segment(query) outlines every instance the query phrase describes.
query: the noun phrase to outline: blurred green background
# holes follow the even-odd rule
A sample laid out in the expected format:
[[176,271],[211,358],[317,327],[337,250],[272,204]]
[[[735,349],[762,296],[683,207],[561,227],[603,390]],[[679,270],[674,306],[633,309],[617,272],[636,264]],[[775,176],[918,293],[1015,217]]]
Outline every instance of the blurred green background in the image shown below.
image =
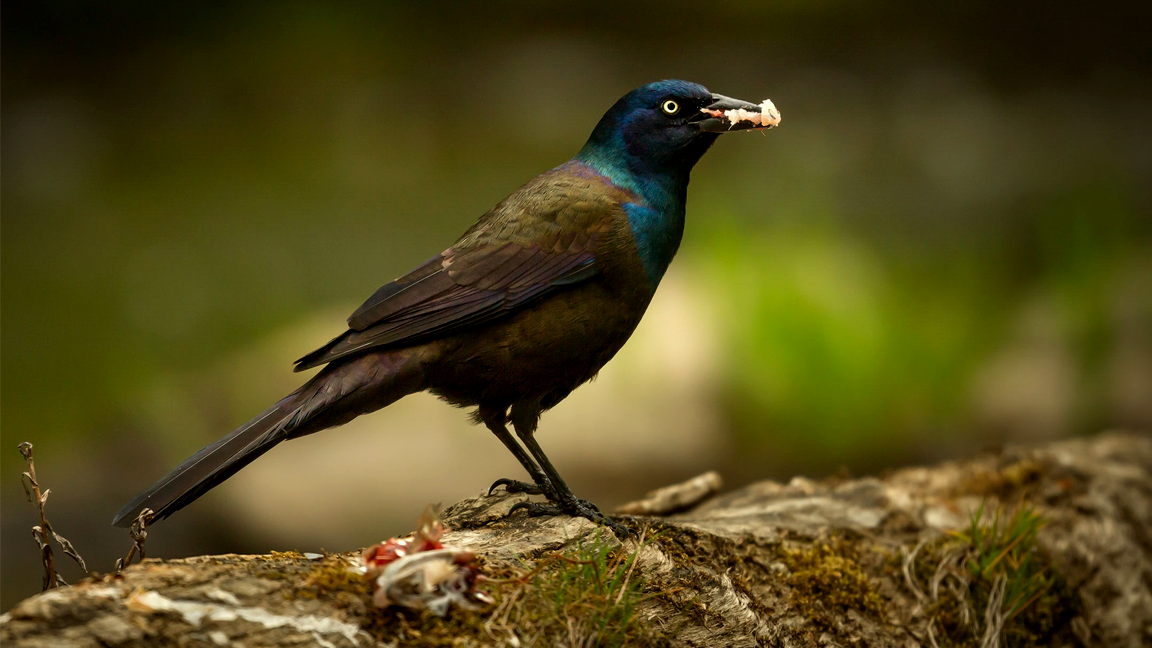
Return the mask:
[[[676,76],[749,101],[772,98],[784,116],[777,131],[723,137],[693,173],[685,244],[638,333],[600,377],[542,419],[541,439],[577,492],[611,506],[667,482],[718,467],[733,486],[756,479],[866,471],[966,454],[995,444],[1152,426],[1152,53],[1147,4],[937,3],[830,0],[817,2],[463,3],[149,3],[40,0],[4,2],[2,74],[2,610],[39,589],[39,563],[28,529],[36,517],[19,486],[18,441],[33,441],[53,523],[102,572],[129,549],[127,536],[107,525],[118,506],[195,450],[222,435],[298,384],[289,362],[342,330],[343,318],[376,288],[450,244],[475,218],[524,181],[572,156],[614,99],[643,82]],[[343,429],[284,445],[150,534],[150,555],[356,547],[408,531],[426,503],[465,497],[519,468],[490,435],[431,398],[413,397]]]

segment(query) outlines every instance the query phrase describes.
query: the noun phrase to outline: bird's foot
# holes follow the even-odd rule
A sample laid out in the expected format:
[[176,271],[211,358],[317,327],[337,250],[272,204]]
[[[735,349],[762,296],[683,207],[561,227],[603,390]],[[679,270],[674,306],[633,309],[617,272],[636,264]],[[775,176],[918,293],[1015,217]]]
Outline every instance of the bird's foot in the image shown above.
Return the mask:
[[502,478],[495,481],[491,486],[487,494],[491,495],[498,487],[503,486],[508,493],[523,493],[531,495],[544,495],[550,499],[553,499],[554,490],[549,482],[545,480],[543,484],[527,482],[506,478]]
[[617,537],[624,538],[633,535],[632,531],[619,522],[601,513],[597,506],[590,501],[572,497],[555,504],[546,504],[534,502],[517,502],[510,510],[509,515],[518,510],[525,510],[529,517],[550,516],[566,514],[575,517],[582,517],[598,524],[602,524],[612,530]]

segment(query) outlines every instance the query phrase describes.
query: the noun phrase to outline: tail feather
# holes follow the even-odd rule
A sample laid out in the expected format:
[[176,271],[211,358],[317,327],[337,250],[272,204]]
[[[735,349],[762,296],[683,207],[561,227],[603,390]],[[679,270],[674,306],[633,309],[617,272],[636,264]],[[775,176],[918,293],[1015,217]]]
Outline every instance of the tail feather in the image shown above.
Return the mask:
[[415,355],[401,351],[362,356],[345,363],[329,366],[298,390],[233,432],[199,451],[122,508],[113,519],[113,526],[128,527],[146,507],[154,511],[153,521],[166,518],[230,477],[283,440],[297,437],[342,424],[361,414],[379,409],[406,395],[423,389],[423,373]]
[[284,406],[294,399],[295,394],[278,403],[225,437],[203,448],[122,508],[113,519],[113,526],[128,527],[146,507],[154,511],[154,521],[166,518],[234,474],[249,463],[275,446],[282,438],[278,433],[293,409]]

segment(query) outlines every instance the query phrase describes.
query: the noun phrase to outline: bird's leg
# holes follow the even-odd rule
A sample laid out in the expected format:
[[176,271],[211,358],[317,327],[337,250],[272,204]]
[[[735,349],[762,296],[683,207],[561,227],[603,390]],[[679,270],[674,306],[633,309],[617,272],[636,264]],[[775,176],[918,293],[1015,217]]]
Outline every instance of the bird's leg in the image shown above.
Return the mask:
[[512,453],[532,477],[534,483],[505,478],[499,479],[490,486],[489,495],[499,486],[504,486],[506,491],[513,493],[542,494],[550,497],[554,490],[546,475],[510,433],[505,424],[506,418],[505,411],[501,409],[495,410],[481,407],[477,414],[484,423],[501,441]]
[[577,498],[555,468],[535,439],[534,435],[539,416],[538,410],[527,413],[514,406],[512,410],[512,423],[517,435],[545,473],[553,488],[553,493],[544,493],[554,505],[547,505],[531,502],[520,502],[513,506],[510,512],[525,508],[530,516],[566,514],[585,518],[606,525],[619,537],[625,537],[631,534],[627,527],[601,513],[597,506],[590,501]]

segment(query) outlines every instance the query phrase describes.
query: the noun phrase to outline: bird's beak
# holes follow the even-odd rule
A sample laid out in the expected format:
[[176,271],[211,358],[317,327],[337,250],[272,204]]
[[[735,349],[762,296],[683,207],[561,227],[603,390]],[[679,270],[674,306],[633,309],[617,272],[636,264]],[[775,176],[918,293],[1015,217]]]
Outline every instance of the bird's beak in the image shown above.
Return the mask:
[[699,118],[693,121],[698,125],[701,131],[716,133],[750,129],[759,130],[768,129],[779,125],[781,118],[779,112],[770,100],[764,100],[759,105],[713,93],[711,104],[700,109],[701,114]]

